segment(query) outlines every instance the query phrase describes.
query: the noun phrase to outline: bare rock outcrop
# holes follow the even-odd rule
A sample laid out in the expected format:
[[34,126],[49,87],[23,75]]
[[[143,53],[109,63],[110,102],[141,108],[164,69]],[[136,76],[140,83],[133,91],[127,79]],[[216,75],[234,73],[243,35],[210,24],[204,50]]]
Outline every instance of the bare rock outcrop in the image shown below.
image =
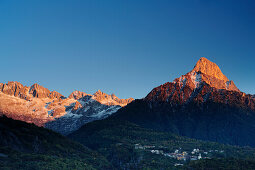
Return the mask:
[[109,95],[100,91],[99,89],[97,92],[93,94],[92,98],[97,101],[101,103],[101,104],[110,105],[119,105],[123,107],[124,106],[125,106],[130,103],[135,99],[131,98],[125,99],[120,99],[113,94],[111,95]]
[[84,92],[78,91],[73,91],[69,96],[68,98],[77,100],[84,97],[88,95],[91,96],[91,95]]

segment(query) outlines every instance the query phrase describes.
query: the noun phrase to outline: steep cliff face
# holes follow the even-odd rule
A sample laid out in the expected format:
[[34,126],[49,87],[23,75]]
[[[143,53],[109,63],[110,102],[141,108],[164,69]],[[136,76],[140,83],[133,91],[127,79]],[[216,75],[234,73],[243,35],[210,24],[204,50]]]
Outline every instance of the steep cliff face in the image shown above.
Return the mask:
[[229,80],[221,71],[217,64],[212,62],[209,60],[203,57],[201,57],[198,61],[194,67],[192,71],[199,72],[200,72],[206,75],[217,78],[217,79],[222,80],[226,82],[226,81],[230,81]]
[[149,128],[160,130],[173,132],[177,134],[199,139],[208,140],[230,144],[239,145],[246,145],[255,146],[254,137],[255,139],[255,100],[253,96],[242,92],[222,73],[217,65],[204,58],[201,58],[192,71],[176,79],[172,82],[168,82],[155,88],[143,99],[134,101],[131,104],[124,108],[119,110],[113,117],[123,120],[127,120],[143,126]]
[[214,63],[203,57],[199,59],[199,60],[192,71],[189,73],[191,77],[193,76],[198,77],[200,76],[202,81],[206,82],[208,84],[212,87],[214,87],[218,89],[223,89],[232,91],[236,91],[240,92],[240,90],[235,86],[234,82],[229,80],[221,71],[219,67]]
[[43,98],[52,98],[50,99],[65,97],[59,93],[55,91],[51,91],[44,87],[39,85],[40,84],[35,84],[30,87],[24,86],[20,83],[15,81],[11,81],[5,84],[1,83],[0,84],[0,91],[5,94],[17,97],[28,100],[32,98],[30,97]]
[[29,87],[24,86],[20,83],[19,82],[11,81],[6,84],[0,83],[0,91],[4,93],[5,94],[11,95],[17,97],[24,99],[30,100],[28,99],[30,99],[29,92]]
[[33,97],[42,98],[52,98],[50,99],[65,97],[59,93],[55,91],[52,91],[52,92],[46,88],[42,86],[39,85],[39,84],[35,84],[31,86],[29,91],[29,95],[30,93]]

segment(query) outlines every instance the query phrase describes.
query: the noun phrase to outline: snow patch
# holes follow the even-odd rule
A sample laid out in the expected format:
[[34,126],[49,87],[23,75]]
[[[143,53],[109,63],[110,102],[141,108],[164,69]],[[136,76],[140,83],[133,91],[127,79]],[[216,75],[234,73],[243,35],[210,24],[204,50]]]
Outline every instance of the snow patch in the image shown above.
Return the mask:
[[67,111],[65,115],[61,117],[68,118],[79,118],[83,116],[82,114],[75,114],[70,111]]
[[191,79],[195,86],[195,88],[198,88],[202,81],[201,73],[193,72],[193,74],[192,72],[190,76],[191,78]]
[[113,113],[117,112],[120,108],[121,107],[111,108],[111,107],[106,110],[103,110],[97,113],[90,116],[91,117],[95,117],[100,119],[102,117],[106,117],[104,116],[111,115]]

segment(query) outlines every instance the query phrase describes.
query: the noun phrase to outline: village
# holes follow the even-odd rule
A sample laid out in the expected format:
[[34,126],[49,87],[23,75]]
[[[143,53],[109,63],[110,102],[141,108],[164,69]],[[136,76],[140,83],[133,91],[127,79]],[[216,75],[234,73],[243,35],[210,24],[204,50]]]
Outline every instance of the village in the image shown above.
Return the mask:
[[[147,145],[135,144],[135,149],[145,150],[150,152],[154,154],[160,154],[170,158],[176,159],[180,161],[193,161],[203,159],[211,159],[210,155],[211,155],[214,153],[224,153],[224,150],[212,150],[206,151],[198,149],[200,148],[195,148],[191,151],[190,152],[182,150],[182,148],[175,149],[175,151],[173,152],[166,152],[167,148],[162,146],[157,148],[156,146],[152,145]],[[183,164],[179,164],[177,165],[181,165]]]

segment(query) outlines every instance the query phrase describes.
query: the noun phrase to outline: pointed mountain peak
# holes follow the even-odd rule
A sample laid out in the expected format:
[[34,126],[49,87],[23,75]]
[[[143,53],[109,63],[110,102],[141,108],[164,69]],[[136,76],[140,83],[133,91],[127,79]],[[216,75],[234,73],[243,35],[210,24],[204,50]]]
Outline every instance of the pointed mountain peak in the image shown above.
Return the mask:
[[44,87],[38,84],[39,83],[34,83],[31,87],[31,88],[40,87]]
[[201,57],[196,64],[192,71],[199,72],[200,72],[209,76],[211,76],[220,80],[222,80],[226,82],[226,81],[230,81],[229,80],[221,71],[217,64],[214,63],[204,57]]
[[192,71],[174,80],[174,83],[178,83],[181,86],[189,85],[192,88],[198,88],[204,82],[211,86],[212,87],[219,89],[223,89],[232,91],[236,91],[240,92],[240,90],[235,86],[234,82],[229,80],[221,71],[218,65],[203,57],[198,60],[198,61]]
[[101,95],[106,94],[101,91],[102,90],[97,90],[94,94],[95,95]]
[[91,95],[84,92],[78,91],[76,90],[72,92],[68,97],[68,98],[77,100],[86,96],[91,96]]
[[122,107],[125,106],[134,100],[133,98],[125,99],[121,99],[119,98],[114,94],[109,95],[105,93],[100,91],[99,89],[97,92],[96,91],[92,97],[92,99],[93,99],[101,103],[101,104],[110,105],[118,105]]
[[53,99],[54,98],[59,98],[57,99],[61,98],[64,98],[64,96],[58,92],[56,91],[52,91],[48,96],[48,97]]
[[45,91],[50,92],[48,89],[36,83],[34,84],[30,87],[30,91],[37,90],[41,90]]
[[64,97],[63,95],[55,91],[52,91],[52,92],[48,89],[36,83],[32,85],[29,90],[29,95],[30,93],[33,97],[42,98],[59,98]]

